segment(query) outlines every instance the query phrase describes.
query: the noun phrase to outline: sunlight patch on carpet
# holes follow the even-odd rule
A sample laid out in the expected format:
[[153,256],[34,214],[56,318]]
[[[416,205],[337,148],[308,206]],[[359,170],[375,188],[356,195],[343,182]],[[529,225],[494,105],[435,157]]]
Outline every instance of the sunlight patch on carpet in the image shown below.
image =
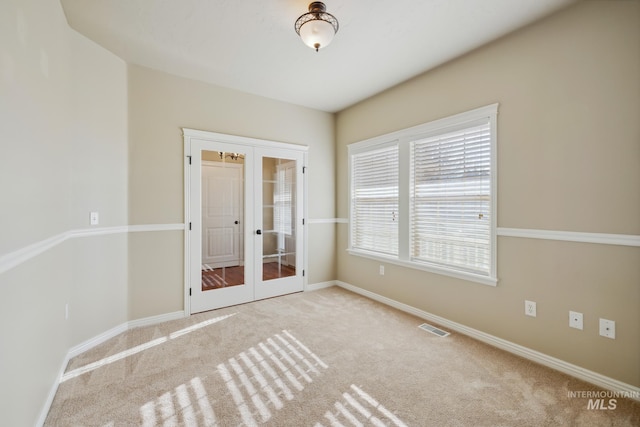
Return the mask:
[[[394,414],[358,386],[352,384],[349,391],[342,394],[342,400],[339,400],[334,403],[334,409],[326,412],[325,417],[331,426],[347,425],[362,426],[370,424],[379,427],[385,427],[391,425],[398,427],[407,427],[405,423]],[[317,422],[313,427],[324,427],[323,423]]]
[[174,332],[167,336],[161,337],[107,357],[79,368],[64,373],[60,380],[61,383],[115,362],[162,344],[186,334],[229,318],[238,313],[233,313],[227,315],[221,316],[204,321],[183,329]]
[[266,422],[273,417],[272,409],[277,411],[283,408],[286,402],[292,400],[295,395],[293,390],[302,391],[306,384],[312,383],[314,379],[322,374],[321,369],[327,369],[328,365],[289,332],[285,330],[282,334],[276,334],[242,352],[217,366],[218,372],[224,381],[244,424],[248,426]]
[[142,426],[147,427],[178,425],[180,420],[186,427],[209,426],[213,426],[217,425],[216,417],[210,404],[208,396],[200,378],[196,376],[187,383],[179,385],[171,392],[167,392],[163,394],[154,401],[150,401],[141,406],[139,411],[142,419]]

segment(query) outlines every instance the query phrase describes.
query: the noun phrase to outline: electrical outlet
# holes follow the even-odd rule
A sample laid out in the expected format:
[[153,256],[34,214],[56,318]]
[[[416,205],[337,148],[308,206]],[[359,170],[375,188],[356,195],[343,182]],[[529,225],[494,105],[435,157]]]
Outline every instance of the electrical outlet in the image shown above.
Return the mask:
[[576,329],[583,330],[583,314],[578,312],[570,311],[569,314],[569,326]]
[[600,318],[599,321],[599,331],[600,335],[608,338],[615,339],[615,321]]
[[536,317],[537,313],[536,302],[525,300],[525,315],[533,317]]
[[383,276],[385,273],[385,269],[384,265],[380,265],[379,268],[379,275]]
[[97,212],[91,212],[90,215],[90,224],[93,225],[98,225],[99,223],[99,213]]

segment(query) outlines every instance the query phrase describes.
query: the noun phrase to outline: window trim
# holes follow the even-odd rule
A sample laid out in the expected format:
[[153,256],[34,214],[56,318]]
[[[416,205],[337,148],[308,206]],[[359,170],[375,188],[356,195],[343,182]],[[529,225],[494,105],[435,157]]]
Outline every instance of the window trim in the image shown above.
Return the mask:
[[[497,274],[497,129],[498,102],[472,110],[375,137],[348,145],[348,188],[349,202],[348,253],[366,258],[470,281],[492,286],[496,286],[498,281]],[[409,184],[410,180],[409,155],[411,141],[448,132],[464,126],[466,123],[476,121],[484,118],[488,118],[491,130],[490,144],[491,148],[491,231],[490,235],[491,255],[491,262],[489,276],[418,262],[411,260],[409,252],[410,234]],[[352,193],[352,155],[383,147],[397,144],[399,151],[399,226],[398,237],[399,241],[397,257],[381,255],[352,247],[352,205],[351,201]]]

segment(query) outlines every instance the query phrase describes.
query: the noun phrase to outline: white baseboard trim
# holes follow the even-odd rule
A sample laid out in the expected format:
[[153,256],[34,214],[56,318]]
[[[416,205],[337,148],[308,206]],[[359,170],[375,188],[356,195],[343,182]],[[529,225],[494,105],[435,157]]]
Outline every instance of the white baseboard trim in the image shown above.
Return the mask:
[[131,329],[144,326],[148,326],[165,322],[173,320],[181,319],[187,316],[184,311],[176,311],[170,313],[133,320],[128,322],[128,328],[126,329]]
[[37,427],[43,426],[57,392],[60,381],[65,371],[67,366],[70,359],[68,354],[63,361],[56,377],[56,380],[50,390],[46,400],[45,401],[43,407],[35,424],[33,424]]
[[43,407],[35,426],[42,426],[44,423],[48,414],[62,377],[70,360],[75,357],[93,348],[109,339],[114,337],[127,330],[127,323],[123,323],[90,339],[71,348],[67,353],[61,365],[55,382],[52,386]]
[[173,312],[126,322],[108,330],[73,347],[69,350],[61,365],[55,382],[51,388],[35,426],[43,426],[58,389],[58,387],[68,364],[71,359],[128,330],[143,326],[148,326],[185,317],[185,313],[182,311]]
[[334,286],[336,285],[335,281],[328,281],[326,282],[322,282],[311,284],[306,285],[304,291],[306,292],[310,291],[314,291]]
[[71,348],[68,353],[67,357],[67,361],[81,354],[114,337],[128,330],[143,326],[147,326],[178,319],[186,317],[183,311],[174,312],[138,319],[123,323],[88,340]]
[[79,355],[116,336],[124,332],[128,329],[127,323],[123,323],[100,334],[80,344],[75,346],[70,349],[67,355],[67,361]]
[[408,305],[341,281],[334,281],[337,286],[413,315],[437,324],[511,353],[582,380],[610,391],[628,393],[640,402],[640,388],[614,379],[525,347],[435,315]]
[[164,322],[183,318],[185,315],[183,311],[174,312],[135,320],[123,323],[88,340],[80,344],[75,346],[70,349],[67,356],[68,360],[77,356],[118,335],[128,330],[139,327],[152,325]]

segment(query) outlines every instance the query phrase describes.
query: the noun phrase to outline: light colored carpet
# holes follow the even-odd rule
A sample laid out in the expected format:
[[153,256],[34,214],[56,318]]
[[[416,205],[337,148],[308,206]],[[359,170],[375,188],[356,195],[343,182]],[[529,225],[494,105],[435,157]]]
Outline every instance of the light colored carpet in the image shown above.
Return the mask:
[[588,409],[588,398],[569,398],[568,391],[598,390],[588,384],[458,334],[442,338],[418,328],[422,320],[336,287],[307,293],[296,294],[194,315],[188,318],[128,331],[71,360],[46,421],[46,426],[234,426],[245,425],[302,426],[359,425],[390,426],[636,426],[640,425],[640,404],[627,399],[617,399],[615,410]]

